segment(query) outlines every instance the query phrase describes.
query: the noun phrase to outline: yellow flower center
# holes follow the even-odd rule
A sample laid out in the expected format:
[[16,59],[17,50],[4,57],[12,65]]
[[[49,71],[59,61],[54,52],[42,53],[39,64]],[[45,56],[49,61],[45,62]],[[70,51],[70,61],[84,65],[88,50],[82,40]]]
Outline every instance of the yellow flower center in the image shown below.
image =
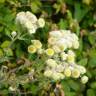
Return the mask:
[[28,52],[31,53],[35,53],[36,51],[36,47],[32,45],[28,46]]

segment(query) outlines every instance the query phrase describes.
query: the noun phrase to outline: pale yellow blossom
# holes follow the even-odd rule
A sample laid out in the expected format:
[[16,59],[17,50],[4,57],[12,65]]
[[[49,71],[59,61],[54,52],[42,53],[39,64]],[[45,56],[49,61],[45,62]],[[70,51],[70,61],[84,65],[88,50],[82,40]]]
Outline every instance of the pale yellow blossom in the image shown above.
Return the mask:
[[72,77],[75,78],[79,78],[80,76],[80,71],[77,69],[73,69],[72,72]]
[[84,84],[88,82],[88,77],[87,76],[83,76],[82,78],[81,76],[81,82]]
[[37,51],[35,46],[31,45],[29,45],[28,48],[28,52],[31,53],[35,53]]
[[37,22],[38,22],[39,27],[42,27],[40,28],[44,27],[45,23],[45,20],[43,18],[39,18]]
[[71,72],[70,68],[65,68],[64,73],[64,74],[66,77],[70,77],[71,76]]
[[48,56],[53,56],[54,54],[54,50],[51,48],[49,48],[45,51]]

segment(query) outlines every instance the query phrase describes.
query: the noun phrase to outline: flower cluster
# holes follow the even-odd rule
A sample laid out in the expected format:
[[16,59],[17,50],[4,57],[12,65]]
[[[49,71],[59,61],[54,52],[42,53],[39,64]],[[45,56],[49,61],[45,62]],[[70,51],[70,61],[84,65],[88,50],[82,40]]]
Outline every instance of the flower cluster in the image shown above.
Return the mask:
[[78,38],[75,33],[72,33],[68,30],[61,30],[59,31],[51,31],[49,34],[48,45],[48,49],[45,50],[45,51],[48,56],[48,60],[46,60],[46,69],[44,73],[45,76],[49,78],[51,78],[55,80],[58,80],[66,78],[64,77],[80,78],[81,76],[81,81],[82,83],[86,83],[88,81],[88,77],[83,75],[86,73],[86,69],[82,66],[81,65],[77,65],[75,61],[75,54],[73,50],[71,49],[75,49],[79,48],[79,43]]
[[37,51],[38,54],[42,54],[43,50],[42,47],[42,43],[38,40],[31,40],[32,44],[28,46],[28,52],[31,53],[36,53]]
[[86,83],[88,81],[88,77],[84,75],[86,72],[86,71],[85,67],[76,64],[75,59],[76,56],[73,50],[74,49],[80,48],[79,47],[79,41],[77,35],[68,30],[59,30],[57,31],[51,31],[49,34],[48,44],[48,48],[44,50],[43,48],[42,50],[42,43],[38,40],[31,40],[32,44],[28,46],[28,52],[31,53],[42,53],[40,54],[44,53],[46,55],[47,59],[45,60],[46,64],[46,67],[44,72],[44,76],[52,79],[57,81],[58,80],[66,78],[64,77],[80,78],[82,83]]
[[27,29],[30,34],[35,33],[37,28],[42,27],[40,28],[44,27],[45,23],[44,19],[42,18],[37,19],[37,17],[33,14],[31,12],[27,11],[28,12],[19,12],[16,17],[16,23],[17,25],[21,25],[22,27]]
[[68,48],[78,49],[79,45],[79,43],[78,38],[75,33],[71,33],[70,30],[61,30],[59,31],[52,31],[49,33],[49,37],[48,42],[49,46],[52,46],[53,48],[53,50],[54,48],[57,53],[65,50]]

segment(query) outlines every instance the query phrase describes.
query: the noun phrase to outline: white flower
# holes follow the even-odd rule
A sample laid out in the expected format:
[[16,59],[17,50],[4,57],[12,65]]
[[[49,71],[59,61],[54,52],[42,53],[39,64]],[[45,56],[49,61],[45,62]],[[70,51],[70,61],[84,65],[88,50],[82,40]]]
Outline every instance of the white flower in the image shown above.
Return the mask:
[[11,34],[13,38],[17,35],[17,32],[15,31],[14,30]]
[[53,56],[54,54],[54,50],[51,48],[49,48],[45,50],[45,53],[49,56]]
[[72,50],[68,50],[67,61],[70,63],[74,63],[75,59],[75,54]]
[[59,80],[64,78],[65,77],[62,73],[54,72],[53,71],[52,78],[55,80]]
[[16,24],[18,25],[19,24],[24,25],[24,24],[27,20],[25,13],[26,12],[19,12],[16,17]]
[[48,59],[46,62],[49,67],[55,68],[57,65],[56,61],[53,59]]
[[41,49],[41,48],[37,50],[38,55],[39,54],[43,54],[44,53],[44,49]]
[[75,57],[69,54],[68,53],[67,58],[68,63],[74,63],[75,61]]
[[65,39],[62,38],[56,42],[56,45],[59,46],[60,50],[63,51],[67,49],[67,43]]
[[33,25],[30,21],[26,21],[28,22],[25,22],[25,26],[29,29],[31,29]]
[[78,38],[76,34],[74,33],[72,33],[72,36],[74,40],[78,40]]
[[33,34],[37,31],[33,28],[32,28],[28,30],[30,34]]
[[71,31],[69,30],[60,30],[61,33],[62,31],[63,36],[70,34],[71,34]]
[[38,40],[31,40],[32,44],[38,49],[40,49],[42,47],[42,43]]
[[72,72],[72,77],[75,78],[79,78],[80,76],[80,71],[77,69],[73,69]]
[[61,51],[59,47],[55,45],[52,47],[55,52],[56,53],[60,53]]
[[51,45],[54,45],[55,44],[57,39],[53,37],[51,37],[48,39],[48,43]]
[[49,32],[49,35],[53,37],[58,38],[62,37],[62,35],[60,31],[53,31]]
[[77,67],[81,74],[82,74],[86,73],[86,69],[82,66],[78,65]]
[[41,27],[41,28],[45,26],[45,20],[43,18],[39,18],[37,22],[38,22],[39,27]]
[[[19,12],[16,17],[16,23],[17,25],[21,25],[22,28],[26,28],[30,34],[35,33],[38,27],[42,27],[45,25],[45,20],[44,22],[43,18],[41,18],[38,20],[37,21],[37,17],[33,14],[31,12],[27,11],[28,12]],[[39,26],[37,24],[38,21]]]
[[29,29],[27,28],[29,33],[32,34],[34,34],[36,31],[38,27],[36,25],[32,25],[32,27],[31,25]]
[[79,47],[79,42],[78,41],[74,41],[73,43],[73,47],[74,49],[78,49]]
[[88,82],[88,77],[87,76],[83,76],[81,79],[81,82],[84,84]]
[[72,43],[69,39],[67,42],[68,43],[66,43],[68,48],[71,48],[72,47]]
[[28,52],[31,53],[35,53],[37,50],[35,46],[33,45],[29,45],[28,48]]
[[61,72],[65,71],[64,70],[64,69],[63,65],[59,64],[58,66],[57,64],[56,71]]
[[44,75],[44,76],[49,77],[51,77],[53,72],[50,70],[45,70]]
[[37,22],[37,17],[33,14],[31,12],[27,11],[26,13],[26,17],[30,20],[28,21],[32,21],[30,22],[33,23],[33,24]]
[[67,58],[67,54],[64,52],[63,51],[60,55],[60,56],[62,60],[66,60]]
[[70,68],[65,68],[64,73],[64,74],[66,77],[70,77],[71,76],[71,72]]
[[60,79],[64,79],[65,77],[65,75],[61,73],[59,73]]
[[68,50],[68,55],[75,56],[75,54],[72,50]]
[[16,88],[11,86],[9,88],[10,91],[16,91]]

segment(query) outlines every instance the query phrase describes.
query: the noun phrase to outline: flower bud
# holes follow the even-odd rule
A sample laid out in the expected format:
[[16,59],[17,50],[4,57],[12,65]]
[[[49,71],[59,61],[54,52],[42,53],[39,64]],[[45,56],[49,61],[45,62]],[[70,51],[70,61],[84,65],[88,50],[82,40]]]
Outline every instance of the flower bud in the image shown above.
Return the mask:
[[88,77],[87,76],[83,76],[81,79],[81,82],[84,84],[88,82]]
[[45,20],[43,18],[39,18],[38,21],[39,28],[40,26],[41,28],[45,26]]

